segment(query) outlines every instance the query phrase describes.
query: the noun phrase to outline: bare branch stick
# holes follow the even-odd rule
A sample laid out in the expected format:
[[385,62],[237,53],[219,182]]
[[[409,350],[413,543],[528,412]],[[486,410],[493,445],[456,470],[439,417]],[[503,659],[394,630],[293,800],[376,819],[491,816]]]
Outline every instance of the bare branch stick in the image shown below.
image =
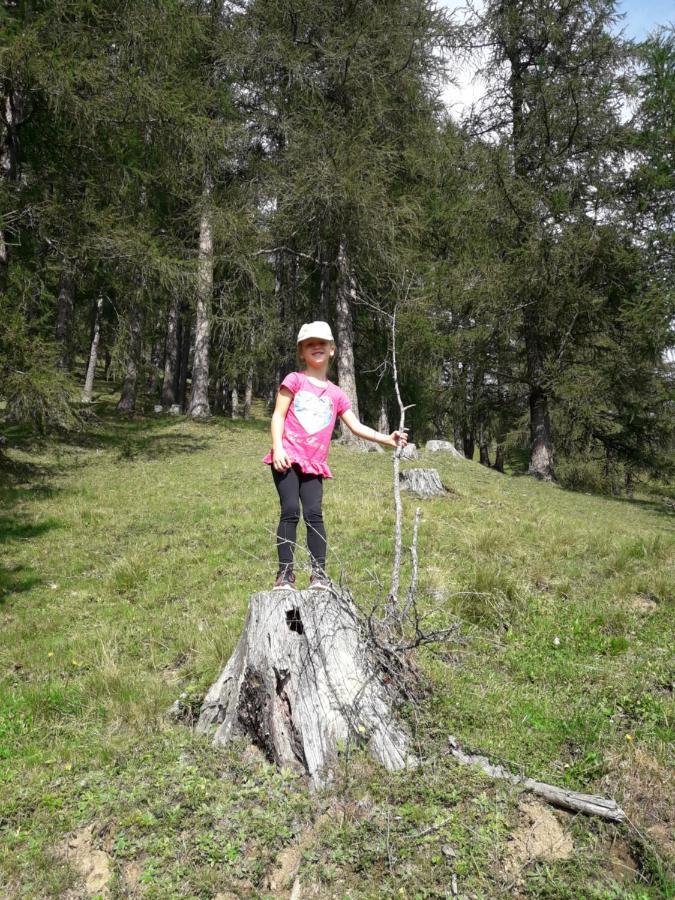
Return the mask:
[[253,253],[252,256],[270,256],[278,252],[281,252],[293,255],[298,258],[305,259],[316,264],[321,264],[321,260],[310,254],[304,253],[285,246],[277,246],[260,250]]
[[[402,542],[402,507],[400,485],[400,460],[402,448],[399,442],[394,453],[393,468],[393,483],[395,510],[395,540],[391,587],[389,599],[390,606],[392,610],[397,606],[400,577]],[[397,309],[395,305],[391,321],[392,353],[392,373],[397,401],[400,410],[399,431],[403,431],[405,427],[405,412],[415,404],[404,406],[401,397],[398,379],[396,348],[396,317]]]
[[404,621],[415,601],[417,589],[418,573],[418,558],[417,547],[419,524],[421,512],[421,508],[417,507],[415,513],[415,517],[413,529],[412,544],[410,550],[411,554],[412,568],[411,579],[408,591],[406,602],[401,614],[401,620]]
[[486,756],[465,753],[454,736],[448,736],[448,742],[451,755],[463,764],[475,765],[491,777],[508,781],[540,797],[550,804],[567,810],[597,816],[613,822],[622,822],[626,820],[626,814],[614,801],[600,796],[575,792],[513,773],[501,765],[492,765]]

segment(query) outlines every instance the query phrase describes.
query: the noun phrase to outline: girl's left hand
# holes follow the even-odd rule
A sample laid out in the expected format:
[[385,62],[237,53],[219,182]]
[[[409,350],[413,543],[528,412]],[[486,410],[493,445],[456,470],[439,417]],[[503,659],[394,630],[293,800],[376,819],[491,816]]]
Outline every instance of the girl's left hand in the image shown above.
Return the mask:
[[395,448],[398,446],[405,447],[408,442],[407,434],[406,433],[407,429],[401,431],[393,431],[389,437],[389,443]]

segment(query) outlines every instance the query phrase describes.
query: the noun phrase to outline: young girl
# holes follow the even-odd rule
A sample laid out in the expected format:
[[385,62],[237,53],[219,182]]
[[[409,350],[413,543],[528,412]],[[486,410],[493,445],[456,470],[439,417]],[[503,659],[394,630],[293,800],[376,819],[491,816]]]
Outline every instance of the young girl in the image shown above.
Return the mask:
[[291,373],[282,381],[271,422],[272,449],[263,461],[272,466],[272,473],[281,504],[281,513],[277,534],[279,566],[274,589],[295,589],[293,558],[300,503],[307,530],[307,543],[311,561],[310,588],[326,588],[330,584],[325,572],[326,536],[322,514],[323,478],[333,478],[326,461],[337,416],[358,437],[395,448],[397,444],[406,445],[407,438],[404,432],[396,431],[387,436],[361,424],[352,411],[349,398],[339,387],[327,379],[328,368],[336,349],[331,329],[326,322],[318,321],[302,325],[297,339],[298,357],[306,367],[304,371]]

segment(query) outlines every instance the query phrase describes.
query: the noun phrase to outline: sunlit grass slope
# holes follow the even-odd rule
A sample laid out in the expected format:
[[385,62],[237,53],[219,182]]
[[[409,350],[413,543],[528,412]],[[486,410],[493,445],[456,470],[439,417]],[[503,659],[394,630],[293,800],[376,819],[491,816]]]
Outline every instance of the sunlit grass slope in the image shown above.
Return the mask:
[[[260,463],[268,444],[268,421],[191,423],[165,417],[119,420],[101,401],[97,421],[75,439],[35,445],[15,434],[2,482],[0,597],[0,897],[78,897],[78,873],[63,851],[64,836],[89,823],[111,863],[110,896],[179,897],[272,896],[269,874],[280,851],[302,838],[300,872],[316,897],[446,896],[454,872],[463,896],[654,897],[668,894],[666,829],[673,824],[667,777],[672,720],[673,523],[665,503],[621,501],[568,492],[521,477],[502,476],[470,463],[428,453],[418,464],[436,466],[449,490],[446,497],[423,501],[419,544],[421,605],[433,624],[458,623],[458,640],[420,659],[431,689],[417,708],[408,711],[427,762],[415,774],[388,776],[357,755],[349,758],[339,783],[324,797],[311,796],[303,782],[235,749],[218,752],[166,718],[165,710],[182,691],[198,697],[216,676],[237,642],[250,593],[270,586],[275,572],[274,532],[278,505],[268,468]],[[528,865],[517,879],[505,873],[510,833],[519,822],[514,792],[456,765],[443,754],[448,735],[540,778],[583,790],[611,793],[626,806],[637,829],[624,832],[636,865],[628,880],[607,867],[606,848],[615,831],[595,822],[568,819],[576,850],[570,859]],[[324,507],[331,549],[330,569],[366,608],[385,597],[390,573],[393,524],[390,454],[359,454],[337,446],[330,453],[335,480],[326,485]],[[405,498],[407,540],[417,501]]]

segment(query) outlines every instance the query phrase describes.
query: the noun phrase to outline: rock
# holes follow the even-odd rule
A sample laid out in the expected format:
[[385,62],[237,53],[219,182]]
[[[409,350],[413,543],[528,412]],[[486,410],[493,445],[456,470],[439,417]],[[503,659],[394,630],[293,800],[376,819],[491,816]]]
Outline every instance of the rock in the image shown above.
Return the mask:
[[179,404],[174,404],[169,407],[168,412],[171,416],[172,415],[176,416],[181,415],[181,408]]
[[158,404],[154,405],[153,409],[155,413],[162,413],[163,411],[163,407],[161,404]]
[[453,443],[443,440],[430,440],[425,444],[425,449],[430,452],[447,452],[456,458],[461,459],[465,459],[464,455],[455,447]]

